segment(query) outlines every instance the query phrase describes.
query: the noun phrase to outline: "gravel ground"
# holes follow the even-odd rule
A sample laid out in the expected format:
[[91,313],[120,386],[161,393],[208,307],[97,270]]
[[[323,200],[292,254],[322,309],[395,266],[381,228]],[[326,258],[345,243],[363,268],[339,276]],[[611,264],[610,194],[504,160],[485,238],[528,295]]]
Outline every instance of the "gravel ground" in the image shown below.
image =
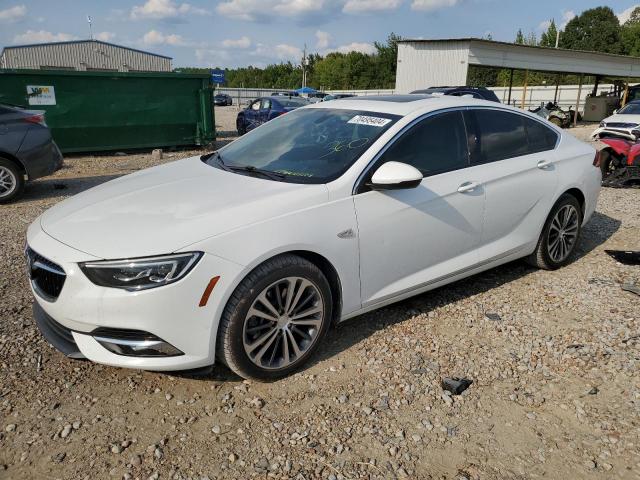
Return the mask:
[[[638,248],[640,235],[640,190],[603,189],[597,212],[584,230],[575,261],[557,272],[538,271],[518,261],[347,322],[332,331],[310,367],[299,374],[268,385],[240,380],[220,365],[206,376],[173,375],[120,369],[67,359],[42,340],[30,316],[31,295],[24,272],[22,251],[26,227],[38,214],[60,200],[99,183],[156,163],[149,153],[123,156],[68,157],[63,170],[30,186],[20,203],[0,207],[0,362],[0,479],[177,478],[412,479],[640,478],[640,298],[619,288],[624,281],[640,283],[640,268],[618,264],[603,252],[605,248]],[[441,378],[457,376],[472,378],[474,383],[460,396],[443,395]],[[236,108],[231,106],[216,113],[222,143],[230,139]],[[199,152],[180,151],[165,155],[163,162],[185,157]],[[584,139],[591,127],[572,130]]]

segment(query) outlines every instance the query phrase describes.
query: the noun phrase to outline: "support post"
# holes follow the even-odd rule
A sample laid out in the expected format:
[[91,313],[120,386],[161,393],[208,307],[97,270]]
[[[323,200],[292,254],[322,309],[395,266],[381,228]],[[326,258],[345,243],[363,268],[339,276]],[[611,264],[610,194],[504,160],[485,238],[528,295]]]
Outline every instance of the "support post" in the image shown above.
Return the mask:
[[583,74],[580,74],[579,81],[579,85],[577,98],[576,103],[576,109],[574,113],[574,114],[573,124],[575,128],[577,125],[578,113],[580,106],[581,94],[582,90],[583,78]]
[[629,80],[628,77],[625,83],[625,88],[622,101],[621,103],[621,107],[624,107],[626,104],[628,99],[629,81]]
[[592,91],[592,97],[596,97],[597,95],[598,88],[600,79],[600,76],[596,75],[595,78],[594,87]]
[[521,104],[521,109],[525,109],[525,104],[527,91],[528,81],[528,75],[529,71],[525,69],[525,73],[524,82],[522,95]]
[[557,104],[558,100],[559,87],[560,83],[560,76],[558,73],[556,76],[556,81],[554,97],[554,104]]
[[509,105],[511,104],[512,92],[513,82],[514,68],[510,69],[510,78],[509,82],[508,99],[507,104]]

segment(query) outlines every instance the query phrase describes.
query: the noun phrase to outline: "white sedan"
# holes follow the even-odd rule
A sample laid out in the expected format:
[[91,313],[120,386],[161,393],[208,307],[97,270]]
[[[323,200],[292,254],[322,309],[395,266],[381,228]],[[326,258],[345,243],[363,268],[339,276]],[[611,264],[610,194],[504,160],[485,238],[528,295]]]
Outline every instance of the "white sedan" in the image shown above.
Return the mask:
[[592,138],[597,139],[609,136],[622,137],[634,141],[640,139],[640,101],[632,101],[619,110],[615,111],[613,115],[608,117],[601,121],[598,128],[592,134]]
[[465,98],[412,95],[352,98],[304,107],[267,123],[216,152],[151,168],[106,183],[58,204],[39,217],[28,230],[26,251],[36,322],[48,341],[68,355],[116,366],[155,370],[181,370],[209,366],[220,360],[242,377],[267,380],[282,377],[301,367],[316,350],[332,324],[523,257],[543,269],[555,269],[570,262],[583,226],[595,211],[601,179],[596,150],[532,114],[491,102]]

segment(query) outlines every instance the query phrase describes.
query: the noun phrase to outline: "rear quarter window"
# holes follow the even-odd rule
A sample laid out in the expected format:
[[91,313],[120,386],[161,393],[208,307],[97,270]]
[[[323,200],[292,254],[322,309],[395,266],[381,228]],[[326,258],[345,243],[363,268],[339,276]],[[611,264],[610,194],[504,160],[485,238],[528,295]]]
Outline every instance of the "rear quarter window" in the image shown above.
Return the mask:
[[547,126],[536,120],[523,117],[529,145],[529,153],[535,153],[554,149],[557,143],[559,136],[557,132]]

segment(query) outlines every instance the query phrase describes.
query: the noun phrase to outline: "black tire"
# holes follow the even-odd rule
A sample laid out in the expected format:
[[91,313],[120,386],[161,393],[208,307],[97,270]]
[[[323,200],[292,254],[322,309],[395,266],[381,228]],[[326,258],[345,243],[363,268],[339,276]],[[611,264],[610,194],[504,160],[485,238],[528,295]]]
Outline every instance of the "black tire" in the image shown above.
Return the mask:
[[611,150],[607,149],[603,149],[600,153],[600,167],[602,175],[603,180],[607,179],[614,171],[616,169],[616,165],[619,165],[619,159],[616,158]]
[[[564,193],[558,200],[551,210],[548,216],[539,239],[535,251],[525,260],[530,264],[539,268],[547,270],[555,270],[569,263],[579,241],[580,237],[583,214],[580,204],[574,195]],[[576,238],[565,257],[559,261],[554,260],[551,255],[549,249],[549,236],[553,220],[558,212],[568,204],[574,207],[578,216]]]
[[22,196],[24,190],[25,184],[24,174],[23,174],[18,166],[11,160],[1,157],[0,158],[0,176],[7,181],[13,183],[11,187],[7,187],[7,191],[0,185],[0,204],[12,202]]
[[[332,295],[327,279],[316,265],[296,255],[286,254],[271,259],[257,267],[247,275],[235,290],[224,309],[218,330],[216,345],[217,358],[225,364],[234,372],[243,378],[264,381],[272,381],[286,376],[301,368],[317,350],[330,326],[332,315]],[[311,344],[300,357],[287,366],[280,368],[263,368],[252,361],[245,349],[243,336],[245,335],[244,326],[249,310],[261,293],[275,283],[290,277],[299,277],[311,282],[320,294],[323,310],[322,322]]]
[[241,136],[245,134],[246,132],[246,127],[244,124],[244,122],[239,120],[238,122],[237,120],[237,131],[239,136]]

